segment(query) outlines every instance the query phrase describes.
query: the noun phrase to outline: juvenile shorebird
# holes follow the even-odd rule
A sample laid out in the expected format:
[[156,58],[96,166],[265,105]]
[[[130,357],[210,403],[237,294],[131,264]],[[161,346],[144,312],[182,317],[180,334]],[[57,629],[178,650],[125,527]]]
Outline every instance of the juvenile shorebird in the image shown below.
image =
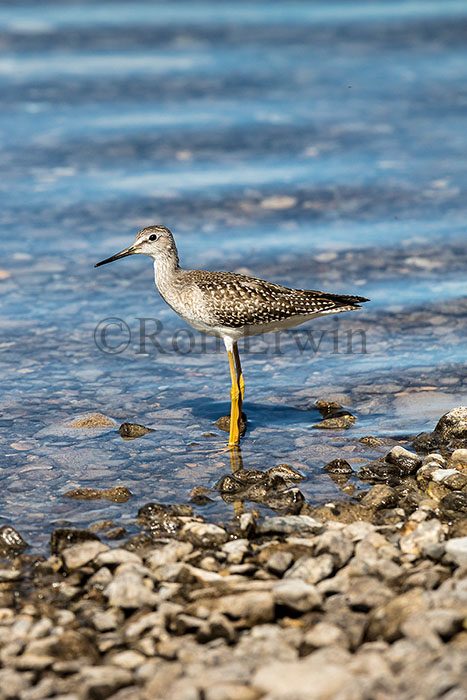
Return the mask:
[[153,259],[155,280],[159,293],[166,302],[181,318],[198,331],[223,338],[227,352],[231,379],[231,405],[229,447],[238,446],[240,438],[240,424],[245,385],[237,343],[239,339],[246,336],[278,331],[296,326],[319,316],[357,309],[360,303],[368,301],[365,297],[342,295],[310,290],[297,290],[238,273],[185,270],[180,267],[178,253],[172,233],[164,226],[157,225],[144,228],[137,233],[135,243],[124,250],[96,264],[97,267],[133,254],[145,254]]

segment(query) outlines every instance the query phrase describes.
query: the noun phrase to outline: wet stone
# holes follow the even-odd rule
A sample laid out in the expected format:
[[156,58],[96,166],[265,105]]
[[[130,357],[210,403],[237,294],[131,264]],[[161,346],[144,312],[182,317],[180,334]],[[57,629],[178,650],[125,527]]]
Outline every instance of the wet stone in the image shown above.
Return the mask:
[[60,554],[65,549],[73,545],[75,545],[90,541],[100,541],[97,535],[87,530],[66,528],[57,528],[52,534],[50,540],[50,549],[53,554]]
[[430,453],[435,451],[439,448],[442,443],[440,438],[436,434],[424,432],[417,435],[412,444],[414,448],[417,452],[424,453]]
[[400,483],[403,473],[398,465],[393,464],[386,462],[384,459],[371,462],[361,467],[357,474],[358,478],[362,480],[376,483],[379,482],[384,482],[390,485],[396,485]]
[[377,509],[388,508],[396,504],[398,499],[395,489],[385,484],[376,484],[364,495],[361,501],[363,505]]
[[301,474],[291,466],[287,464],[283,463],[273,467],[267,470],[266,474],[268,479],[270,483],[273,483],[276,478],[280,478],[284,480],[285,483],[289,482],[300,482],[305,477]]
[[346,475],[348,474],[352,474],[354,471],[348,462],[343,459],[339,458],[333,460],[324,466],[322,470],[332,474],[342,474]]
[[467,472],[463,473],[456,470],[456,473],[452,473],[445,477],[442,482],[444,486],[450,489],[455,490],[465,490],[467,487]]
[[136,438],[141,437],[151,432],[155,432],[155,430],[136,423],[129,423],[127,422],[120,425],[118,431],[121,437],[125,440],[132,440]]
[[385,456],[385,461],[391,464],[394,464],[398,466],[403,474],[410,474],[416,471],[419,466],[421,466],[422,460],[417,454],[411,452],[400,446],[396,446]]
[[351,428],[356,421],[356,417],[348,412],[342,412],[338,414],[332,414],[327,417],[322,419],[320,422],[310,426],[315,429],[332,430],[345,430]]
[[10,525],[3,525],[0,529],[0,556],[6,558],[12,557],[22,553],[28,546],[28,545],[19,533]]
[[127,530],[121,525],[117,525],[113,520],[101,520],[103,521],[98,521],[89,526],[89,530],[92,532],[96,532],[100,533],[103,538],[114,540],[121,539],[128,534]]
[[190,492],[190,503],[192,503],[199,506],[203,506],[213,502],[213,499],[209,497],[211,490],[205,487],[199,486],[194,486]]
[[[225,432],[230,432],[230,415],[226,415],[219,418],[215,421],[215,425],[221,430]],[[247,426],[247,418],[246,414],[242,411],[240,422],[240,437],[242,437],[246,434]]]
[[302,478],[297,472],[287,465],[281,465],[265,472],[254,470],[238,470],[234,475],[226,474],[217,482],[216,487],[225,502],[230,503],[236,500],[249,500],[266,505],[274,510],[291,513],[298,513],[304,500],[303,494],[296,488],[290,488],[290,484]]
[[193,513],[192,508],[188,505],[166,505],[154,503],[149,503],[138,510],[138,523],[149,530],[152,536],[169,535],[173,535],[177,533],[183,525],[183,518],[191,517]]
[[449,411],[440,418],[434,430],[434,434],[440,438],[444,444],[449,443],[455,444],[458,447],[465,447],[467,439],[467,406],[459,406]]
[[73,498],[79,500],[91,500],[104,499],[119,503],[123,503],[129,500],[133,495],[127,487],[123,486],[117,486],[107,489],[79,488],[71,490],[63,494],[64,497]]
[[444,516],[448,518],[464,518],[467,511],[467,493],[460,491],[452,491],[446,495],[440,500],[439,507]]
[[359,442],[370,447],[376,447],[384,445],[385,443],[382,439],[372,436],[365,436],[361,438],[360,437]]

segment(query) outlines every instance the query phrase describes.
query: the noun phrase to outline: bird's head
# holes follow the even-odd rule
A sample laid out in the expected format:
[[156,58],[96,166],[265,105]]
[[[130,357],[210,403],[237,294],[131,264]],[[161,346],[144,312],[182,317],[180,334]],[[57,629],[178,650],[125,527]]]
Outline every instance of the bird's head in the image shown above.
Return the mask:
[[169,256],[174,253],[177,255],[174,240],[172,234],[169,229],[161,225],[153,225],[140,230],[136,236],[135,242],[127,248],[106,259],[95,264],[96,267],[109,263],[124,257],[136,254],[144,254],[150,256],[155,260],[160,257]]

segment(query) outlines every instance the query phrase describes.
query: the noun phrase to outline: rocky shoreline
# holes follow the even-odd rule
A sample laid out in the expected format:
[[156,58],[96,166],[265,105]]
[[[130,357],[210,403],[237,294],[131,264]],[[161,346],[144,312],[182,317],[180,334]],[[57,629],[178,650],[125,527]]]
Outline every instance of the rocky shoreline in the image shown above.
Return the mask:
[[[0,700],[152,700],[165,697],[174,700],[303,700],[426,699],[465,700],[467,693],[467,407],[457,407],[441,418],[433,433],[418,435],[410,449],[397,444],[383,457],[360,468],[357,477],[369,487],[348,500],[317,505],[307,504],[297,487],[301,476],[286,464],[265,471],[241,470],[222,478],[215,488],[233,504],[234,516],[228,523],[212,524],[195,514],[190,504],[172,505],[149,503],[137,513],[142,532],[112,548],[90,530],[59,528],[52,533],[49,557],[26,553],[22,537],[9,525],[0,528]],[[338,458],[324,467],[331,477],[344,483],[354,471],[348,463]],[[246,499],[268,504],[278,512],[263,518],[242,508]],[[194,504],[210,498],[208,489],[193,490]],[[127,495],[121,490],[106,496],[121,499]]]

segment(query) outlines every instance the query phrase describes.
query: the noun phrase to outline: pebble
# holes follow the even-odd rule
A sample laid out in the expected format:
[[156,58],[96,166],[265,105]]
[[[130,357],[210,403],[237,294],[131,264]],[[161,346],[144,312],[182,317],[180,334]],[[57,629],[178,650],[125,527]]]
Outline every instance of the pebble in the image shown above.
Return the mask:
[[63,550],[61,554],[65,567],[70,570],[79,568],[90,562],[97,557],[97,555],[108,550],[108,546],[99,541],[93,540],[74,545]]
[[448,477],[459,474],[458,473],[457,469],[437,469],[431,473],[431,479],[436,482],[443,483]]
[[303,613],[319,607],[322,601],[321,596],[316,587],[307,583],[299,578],[283,579],[274,585],[272,591],[275,603],[295,611]]
[[224,543],[229,538],[226,532],[223,528],[211,523],[199,522],[193,521],[185,524],[182,531],[182,536],[186,537],[194,546],[218,546]]
[[400,541],[400,546],[402,553],[417,556],[424,553],[427,548],[438,544],[443,541],[445,537],[442,525],[439,520],[434,519],[419,523],[417,527],[407,534],[402,537]]
[[291,565],[293,562],[293,555],[287,551],[282,551],[280,550],[275,552],[267,559],[266,564],[266,568],[274,574],[278,576],[282,576],[285,572]]
[[315,534],[322,531],[323,528],[322,523],[306,515],[291,515],[287,516],[279,516],[267,517],[257,523],[257,532],[262,535],[274,533],[279,534],[302,534],[306,536],[311,533]]
[[400,467],[406,474],[411,473],[421,466],[422,460],[416,453],[411,452],[400,446],[394,446],[386,457],[385,460]]
[[467,567],[467,536],[462,537],[456,537],[451,539],[446,543],[445,547],[445,551],[450,560],[454,562],[457,566],[462,567]]
[[463,441],[467,440],[467,406],[459,406],[449,411],[440,418],[434,430],[434,433],[439,436],[442,441],[446,443],[453,440],[456,441]]
[[460,470],[467,470],[467,448],[461,448],[453,451],[450,457],[449,462],[449,467],[451,467]]
[[149,586],[144,583],[143,576],[138,571],[126,570],[114,576],[111,582],[104,588],[104,593],[108,600],[110,605],[128,609],[140,608],[146,605],[152,605],[156,602],[157,597]]
[[327,700],[331,700],[337,697],[351,686],[352,677],[349,671],[342,665],[337,662],[325,664],[316,663],[313,659],[304,659],[296,662],[286,663],[274,663],[263,666],[256,673],[253,679],[253,687],[275,700]]
[[332,555],[324,553],[320,555],[311,557],[306,555],[298,559],[293,566],[289,569],[285,575],[286,578],[296,578],[308,582],[306,583],[314,584],[331,575],[334,569],[334,559]]
[[94,667],[86,667],[82,669],[79,675],[79,686],[84,697],[88,697],[93,700],[102,700],[109,697],[118,690],[123,687],[131,685],[133,680],[131,672],[129,670],[112,665],[101,665]]

